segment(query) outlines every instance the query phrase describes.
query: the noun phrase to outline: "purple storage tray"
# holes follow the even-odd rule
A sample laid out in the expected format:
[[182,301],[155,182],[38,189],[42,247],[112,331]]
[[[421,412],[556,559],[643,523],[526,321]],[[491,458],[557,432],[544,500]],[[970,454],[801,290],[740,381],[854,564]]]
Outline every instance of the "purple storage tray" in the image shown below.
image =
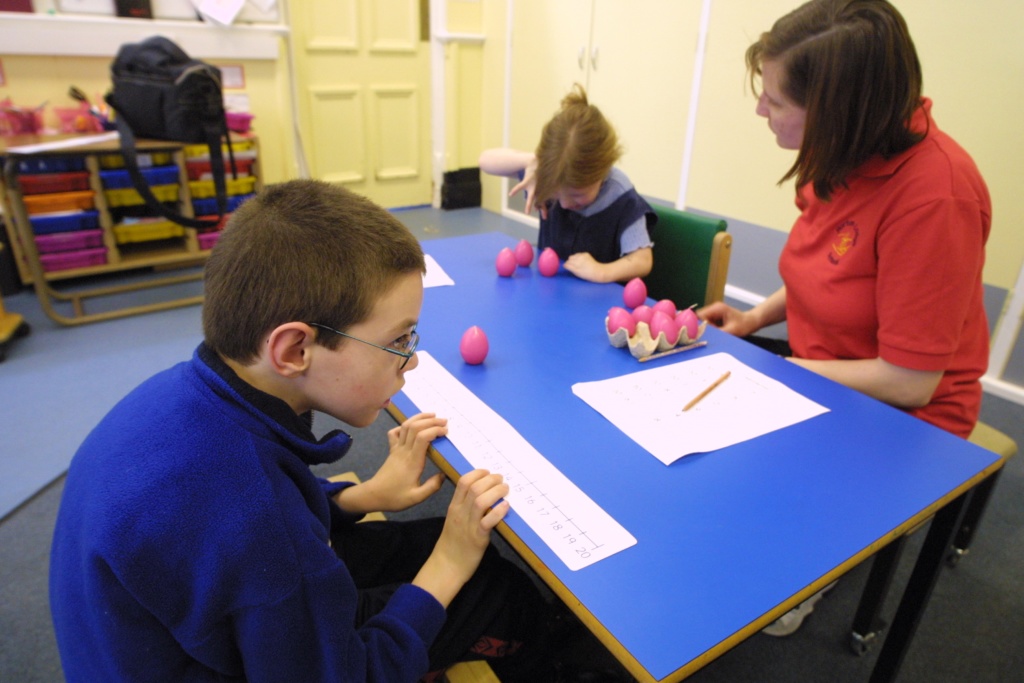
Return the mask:
[[36,236],[35,240],[38,253],[46,254],[79,250],[99,247],[103,246],[102,230],[97,229],[93,230],[84,230]]
[[103,265],[107,263],[107,251],[105,247],[40,255],[40,262],[44,271],[58,271],[97,265]]

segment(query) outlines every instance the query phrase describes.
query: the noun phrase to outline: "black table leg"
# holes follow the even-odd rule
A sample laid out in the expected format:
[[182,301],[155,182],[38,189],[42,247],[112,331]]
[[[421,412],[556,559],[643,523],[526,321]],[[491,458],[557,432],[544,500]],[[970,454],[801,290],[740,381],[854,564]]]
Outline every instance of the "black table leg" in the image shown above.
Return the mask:
[[954,500],[935,514],[891,626],[886,637],[870,679],[871,683],[889,683],[895,680],[923,614],[935,584],[944,566],[944,562],[963,515],[966,500],[970,492],[966,492]]
[[891,543],[875,555],[872,561],[872,565],[853,623],[850,642],[851,649],[859,656],[865,654],[878,638],[880,631],[886,626],[880,615],[907,538],[902,536]]

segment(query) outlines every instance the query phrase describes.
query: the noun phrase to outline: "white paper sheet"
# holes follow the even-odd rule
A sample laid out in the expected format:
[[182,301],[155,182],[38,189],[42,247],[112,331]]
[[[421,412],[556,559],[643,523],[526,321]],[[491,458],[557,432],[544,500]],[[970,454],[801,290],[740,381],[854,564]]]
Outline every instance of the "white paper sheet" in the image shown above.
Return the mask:
[[206,18],[212,21],[226,26],[231,25],[245,4],[245,0],[200,0],[196,5],[197,10]]
[[425,254],[426,268],[426,272],[423,279],[423,284],[425,288],[441,286],[447,286],[454,285],[454,282],[432,256]]
[[501,473],[511,489],[507,499],[512,508],[571,570],[578,570],[636,544],[636,539],[535,449],[505,420],[471,392],[428,353],[420,351],[418,355],[419,364],[415,372],[407,373],[404,393],[422,411],[433,412],[448,419],[448,437],[473,467]]
[[[666,465],[689,454],[711,451],[742,442],[800,422],[829,410],[724,353],[718,353],[692,360],[671,364],[610,379],[573,385],[573,392]],[[729,377],[689,410],[683,412],[683,407],[724,374],[729,371]]]
[[8,147],[9,152],[24,154],[29,154],[46,151],[77,147],[90,144],[115,140],[119,139],[119,133],[115,131],[96,134],[78,136],[50,142]]

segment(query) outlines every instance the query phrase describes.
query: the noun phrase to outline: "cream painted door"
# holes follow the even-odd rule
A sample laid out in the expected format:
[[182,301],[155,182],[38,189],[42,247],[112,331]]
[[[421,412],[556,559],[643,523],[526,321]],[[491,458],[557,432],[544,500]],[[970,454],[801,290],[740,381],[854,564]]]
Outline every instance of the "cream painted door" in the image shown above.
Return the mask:
[[[626,151],[619,164],[642,194],[674,202],[679,190],[691,89],[699,35],[702,4],[700,0],[645,0],[636,3],[619,0],[515,0],[512,55],[510,145],[519,148],[534,150],[544,124],[557,111],[560,101],[576,81],[586,86],[590,102],[600,108],[616,130]],[[724,85],[743,87],[739,76],[736,83]]]
[[388,208],[431,203],[430,122],[430,82],[429,41],[421,40],[420,3],[416,0],[297,0],[289,4],[296,71],[295,78],[299,131],[310,177],[344,185]]

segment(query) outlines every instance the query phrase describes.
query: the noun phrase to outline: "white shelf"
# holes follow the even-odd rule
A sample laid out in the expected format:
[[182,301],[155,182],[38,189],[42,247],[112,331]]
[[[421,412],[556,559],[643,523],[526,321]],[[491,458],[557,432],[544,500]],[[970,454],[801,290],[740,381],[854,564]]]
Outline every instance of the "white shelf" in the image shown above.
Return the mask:
[[16,55],[113,57],[121,44],[139,41],[153,35],[163,35],[177,43],[191,56],[198,59],[278,59],[280,38],[288,34],[288,27],[283,24],[238,24],[227,27],[196,21],[130,19],[99,16],[72,15],[27,14],[0,12],[0,54]]

